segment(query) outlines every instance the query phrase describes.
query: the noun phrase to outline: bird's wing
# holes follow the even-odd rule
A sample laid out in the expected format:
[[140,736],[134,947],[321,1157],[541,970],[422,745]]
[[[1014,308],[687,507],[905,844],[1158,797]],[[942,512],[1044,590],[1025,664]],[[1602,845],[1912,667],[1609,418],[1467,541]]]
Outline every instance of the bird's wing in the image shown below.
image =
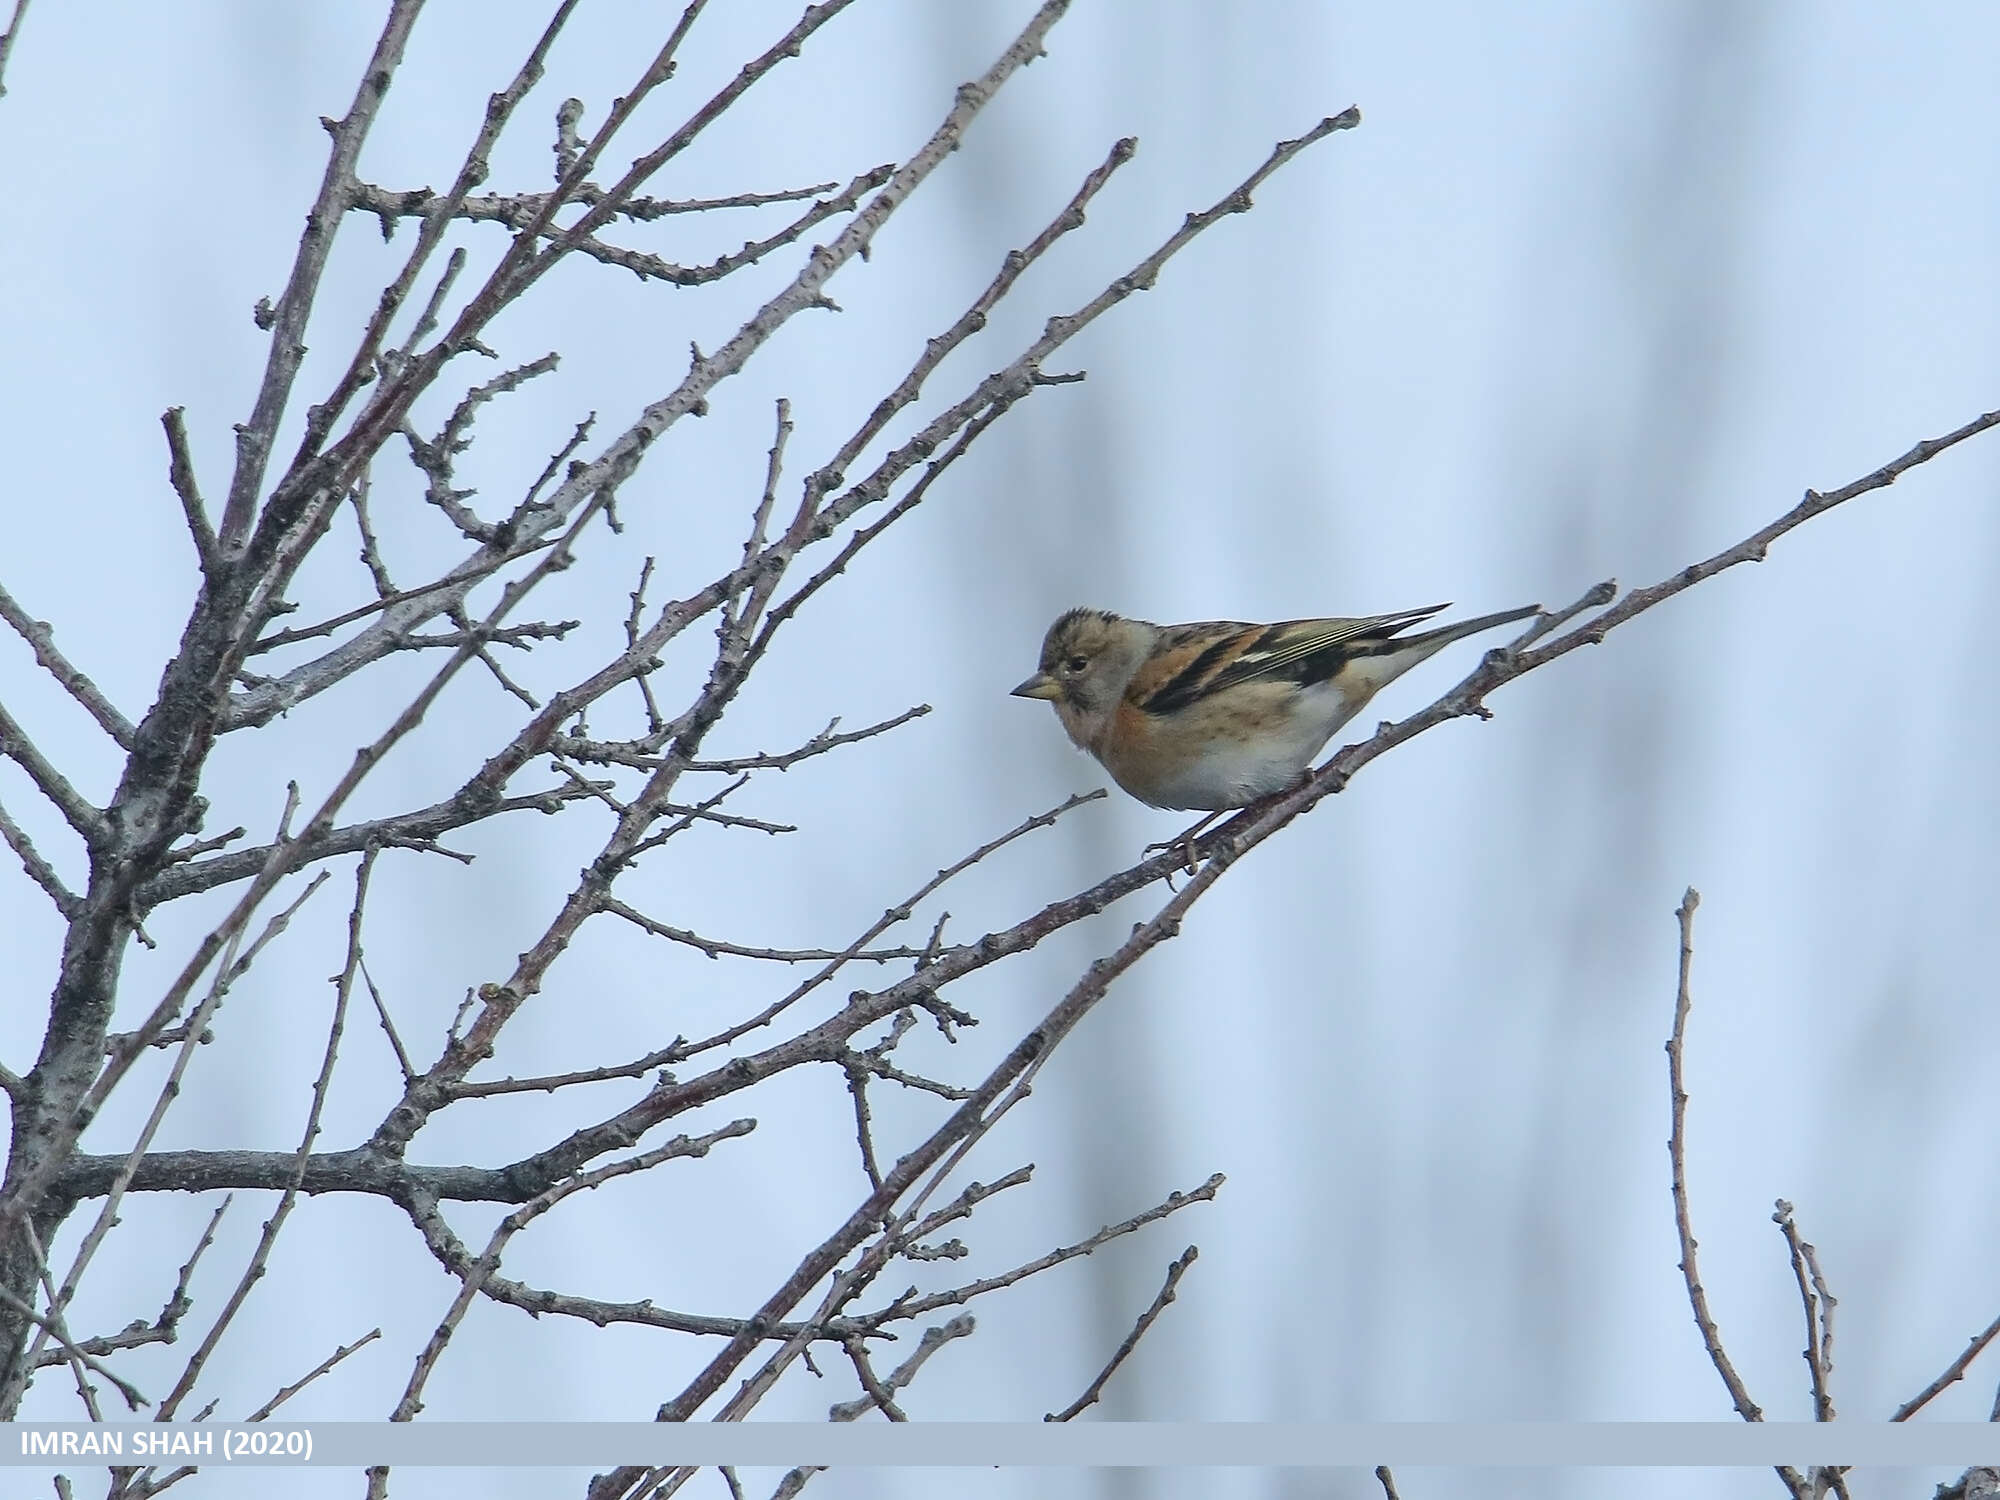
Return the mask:
[[1262,678],[1281,678],[1303,683],[1325,681],[1355,654],[1355,646],[1388,640],[1400,631],[1448,607],[1440,605],[1368,617],[1307,619],[1262,626],[1220,621],[1164,629],[1154,654],[1135,675],[1126,694],[1129,702],[1154,714],[1172,713],[1234,685]]

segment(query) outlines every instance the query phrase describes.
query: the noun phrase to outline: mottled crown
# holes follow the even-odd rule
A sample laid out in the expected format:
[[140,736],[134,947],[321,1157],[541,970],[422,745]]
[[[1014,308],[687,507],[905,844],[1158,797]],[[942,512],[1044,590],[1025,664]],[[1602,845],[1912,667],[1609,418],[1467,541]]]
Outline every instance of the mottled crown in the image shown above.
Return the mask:
[[1067,657],[1078,656],[1095,659],[1117,637],[1117,627],[1125,622],[1120,616],[1100,609],[1077,607],[1067,611],[1054,622],[1046,634],[1039,661],[1040,669],[1048,673]]

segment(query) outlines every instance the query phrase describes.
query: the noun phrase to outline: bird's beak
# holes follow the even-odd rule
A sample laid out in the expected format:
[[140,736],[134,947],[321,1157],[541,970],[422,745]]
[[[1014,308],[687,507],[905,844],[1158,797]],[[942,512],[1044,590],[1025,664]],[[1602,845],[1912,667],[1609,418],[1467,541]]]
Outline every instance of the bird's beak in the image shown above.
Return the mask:
[[1046,673],[1038,672],[1011,690],[1011,696],[1035,699],[1054,700],[1061,695],[1060,685]]

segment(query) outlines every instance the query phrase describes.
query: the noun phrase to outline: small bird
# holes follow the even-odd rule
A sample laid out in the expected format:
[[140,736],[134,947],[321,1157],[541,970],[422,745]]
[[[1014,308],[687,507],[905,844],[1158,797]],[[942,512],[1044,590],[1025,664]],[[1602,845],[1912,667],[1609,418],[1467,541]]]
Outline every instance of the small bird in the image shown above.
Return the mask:
[[1126,792],[1155,807],[1219,812],[1242,807],[1297,784],[1318,750],[1385,685],[1455,640],[1539,613],[1539,605],[1494,613],[1409,636],[1398,633],[1449,606],[1440,605],[1369,617],[1308,619],[1265,625],[1220,621],[1163,626],[1085,607],[1069,610],[1052,624],[1042,646],[1039,671],[1011,690],[1014,696],[1049,700],[1073,743],[1096,758]]

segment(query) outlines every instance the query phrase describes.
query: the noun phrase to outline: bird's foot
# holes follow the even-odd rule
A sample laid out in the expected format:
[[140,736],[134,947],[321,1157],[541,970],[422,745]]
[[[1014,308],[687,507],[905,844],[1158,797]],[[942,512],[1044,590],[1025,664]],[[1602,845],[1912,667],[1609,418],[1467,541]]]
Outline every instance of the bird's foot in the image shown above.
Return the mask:
[[1147,844],[1142,851],[1142,855],[1150,855],[1158,851],[1179,850],[1182,855],[1181,869],[1191,876],[1197,868],[1195,840],[1215,821],[1237,810],[1223,809],[1209,813],[1174,838]]

